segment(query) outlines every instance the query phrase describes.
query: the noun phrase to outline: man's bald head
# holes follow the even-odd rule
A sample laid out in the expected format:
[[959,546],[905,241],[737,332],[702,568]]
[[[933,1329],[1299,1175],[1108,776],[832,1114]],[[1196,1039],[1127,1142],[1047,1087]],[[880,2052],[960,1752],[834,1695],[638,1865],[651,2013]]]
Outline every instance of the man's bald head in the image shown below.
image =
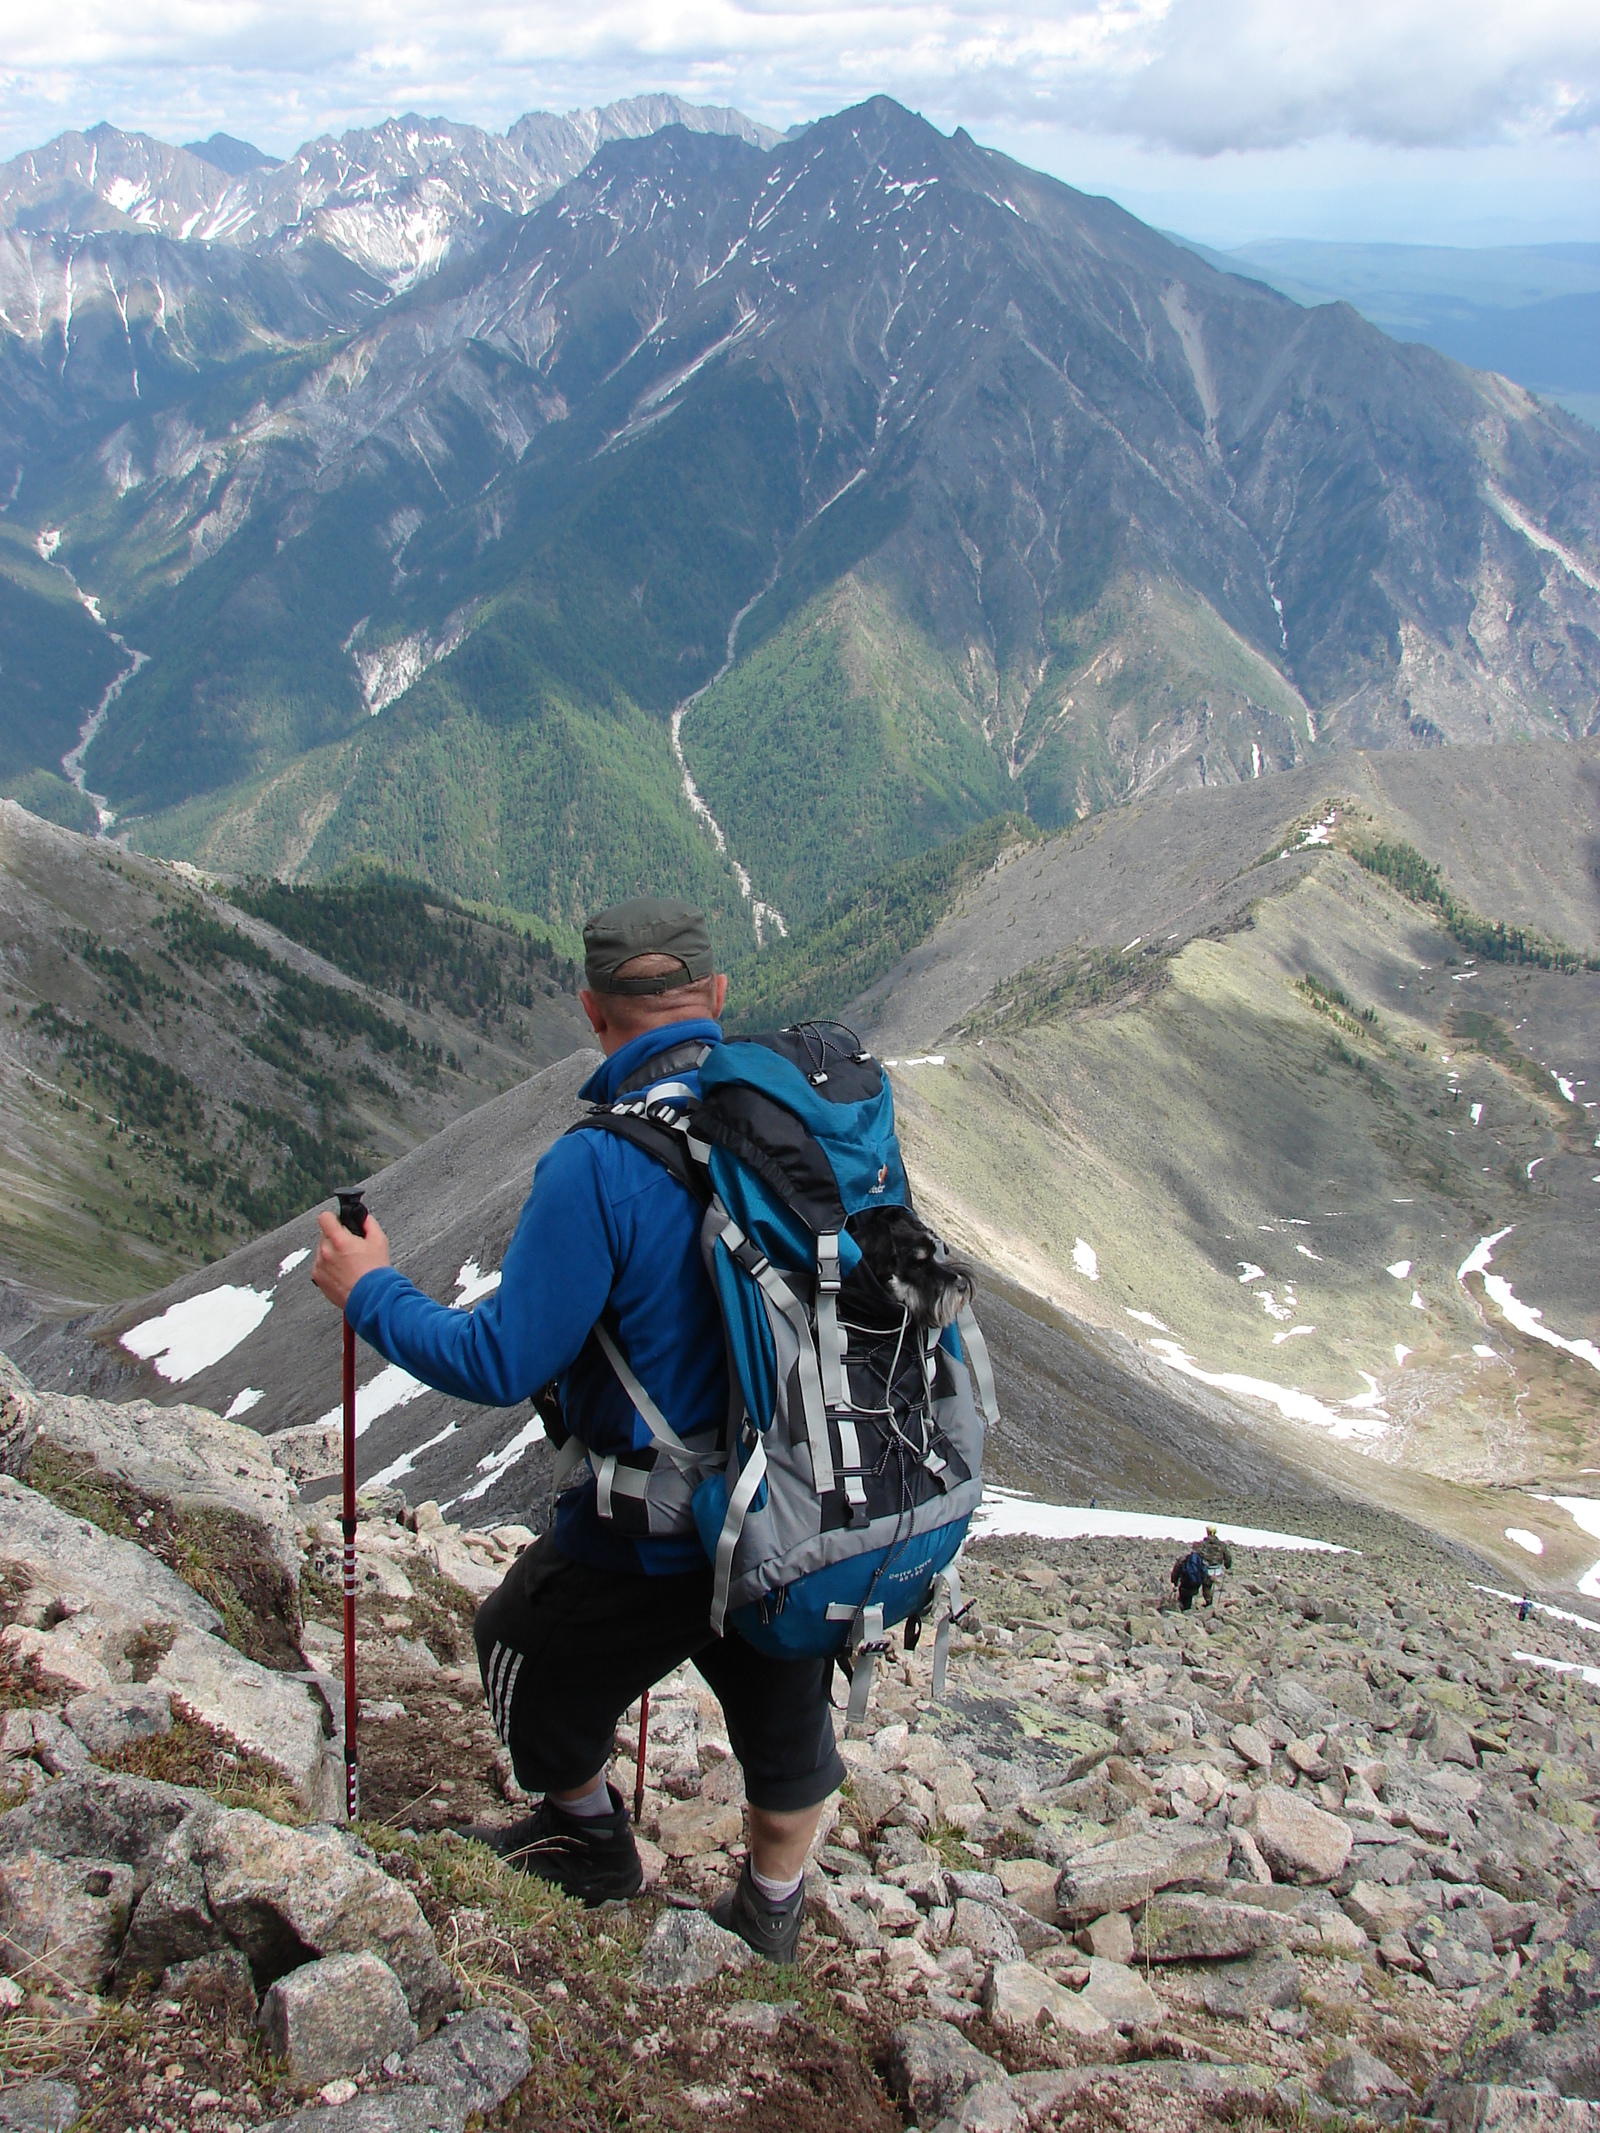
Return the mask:
[[628,980],[679,979],[666,991],[627,993],[581,989],[578,998],[607,1056],[641,1034],[682,1020],[720,1019],[727,994],[728,978],[720,973],[684,984],[682,960],[661,953],[646,953],[631,958],[617,968],[615,976]]

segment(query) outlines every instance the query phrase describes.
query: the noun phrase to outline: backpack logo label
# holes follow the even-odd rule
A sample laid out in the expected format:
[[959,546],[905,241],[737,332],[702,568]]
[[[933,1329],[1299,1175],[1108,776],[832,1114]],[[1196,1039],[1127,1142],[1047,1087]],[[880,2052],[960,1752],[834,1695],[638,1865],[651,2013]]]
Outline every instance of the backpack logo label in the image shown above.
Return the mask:
[[879,1170],[876,1183],[869,1190],[874,1195],[880,1194],[885,1190],[888,1179],[889,1169],[886,1162]]

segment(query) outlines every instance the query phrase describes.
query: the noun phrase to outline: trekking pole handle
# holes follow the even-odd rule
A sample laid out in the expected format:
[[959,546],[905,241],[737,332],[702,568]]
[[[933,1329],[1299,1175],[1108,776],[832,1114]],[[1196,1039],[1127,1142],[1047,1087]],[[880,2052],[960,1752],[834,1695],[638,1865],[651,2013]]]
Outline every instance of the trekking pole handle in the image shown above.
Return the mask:
[[339,1205],[339,1221],[341,1226],[355,1235],[365,1236],[368,1212],[365,1206],[362,1188],[340,1188],[337,1194]]

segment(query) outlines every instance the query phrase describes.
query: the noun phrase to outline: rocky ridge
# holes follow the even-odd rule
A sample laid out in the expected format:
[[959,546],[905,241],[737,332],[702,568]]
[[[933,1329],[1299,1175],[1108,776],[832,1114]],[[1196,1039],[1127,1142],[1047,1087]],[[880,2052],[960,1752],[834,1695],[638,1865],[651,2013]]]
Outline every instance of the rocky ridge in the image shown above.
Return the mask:
[[[717,1706],[688,1669],[652,1696],[641,1825],[650,1885],[630,1914],[585,1914],[503,1868],[472,1836],[522,1810],[479,1696],[465,1625],[529,1531],[462,1532],[390,1491],[367,1498],[361,1536],[364,1823],[341,1828],[322,1787],[338,1753],[336,1530],[299,1503],[259,1439],[200,1411],[41,1397],[8,1365],[3,1396],[0,1598],[0,2124],[381,2133],[499,2112],[501,2124],[1006,2128],[1329,2118],[1580,2129],[1599,2119],[1600,2029],[1588,1980],[1600,1948],[1600,1744],[1591,1641],[1574,1618],[1497,1603],[1427,1538],[1373,1514],[1315,1513],[1346,1551],[1241,1551],[1212,1611],[1171,1607],[1168,1543],[991,1541],[970,1548],[945,1703],[930,1707],[928,1642],[887,1662],[808,1874],[810,1920],[797,1973],[765,1973],[700,1908],[743,1847],[743,1789]],[[256,1660],[237,1648],[244,1614],[217,1606],[219,1562],[235,1579],[250,1553],[279,1611]],[[638,1733],[622,1726],[616,1781],[631,1790]],[[317,1714],[303,1762],[283,1713]]]

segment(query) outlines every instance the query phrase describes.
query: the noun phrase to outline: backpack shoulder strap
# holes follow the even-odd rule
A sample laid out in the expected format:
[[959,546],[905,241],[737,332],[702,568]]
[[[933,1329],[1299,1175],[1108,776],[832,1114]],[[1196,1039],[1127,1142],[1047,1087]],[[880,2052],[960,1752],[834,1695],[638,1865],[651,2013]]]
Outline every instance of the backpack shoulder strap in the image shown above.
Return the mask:
[[686,1129],[676,1128],[636,1111],[596,1108],[567,1130],[571,1133],[599,1130],[628,1141],[659,1162],[703,1208],[709,1205],[712,1195],[710,1180],[702,1164],[696,1162],[690,1148]]

